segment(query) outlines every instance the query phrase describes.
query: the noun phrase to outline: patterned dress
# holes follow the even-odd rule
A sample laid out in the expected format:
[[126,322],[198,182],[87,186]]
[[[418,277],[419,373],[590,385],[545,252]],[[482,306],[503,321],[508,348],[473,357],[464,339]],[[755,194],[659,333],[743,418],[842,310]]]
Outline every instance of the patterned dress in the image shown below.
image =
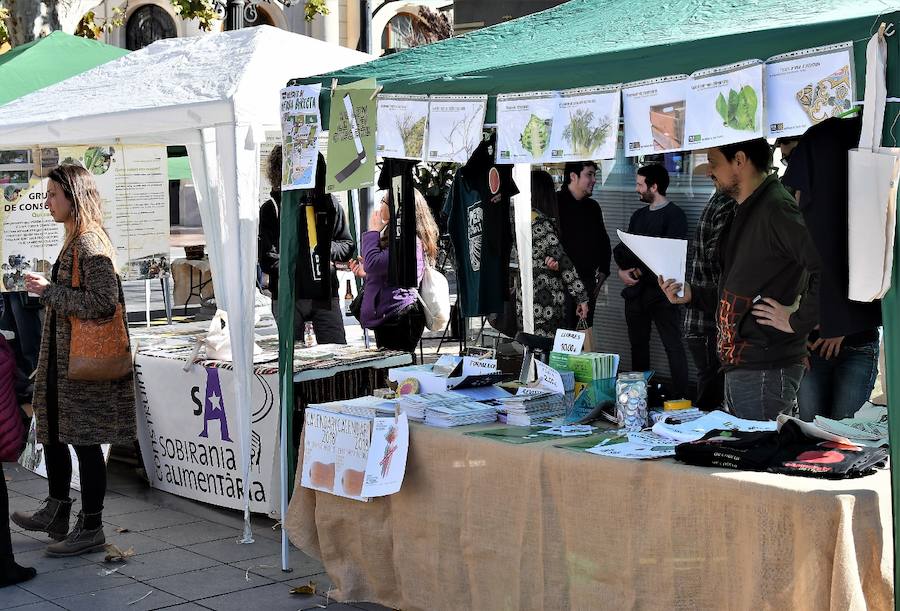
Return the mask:
[[[555,221],[539,212],[532,210],[532,267],[533,289],[534,334],[554,338],[557,329],[562,326],[564,315],[564,297],[567,292],[579,303],[588,301],[586,290],[571,261],[564,251],[559,239],[557,226]],[[517,285],[516,294],[517,315],[522,319],[522,287]],[[551,257],[559,262],[559,271],[553,271],[545,265],[545,257]]]

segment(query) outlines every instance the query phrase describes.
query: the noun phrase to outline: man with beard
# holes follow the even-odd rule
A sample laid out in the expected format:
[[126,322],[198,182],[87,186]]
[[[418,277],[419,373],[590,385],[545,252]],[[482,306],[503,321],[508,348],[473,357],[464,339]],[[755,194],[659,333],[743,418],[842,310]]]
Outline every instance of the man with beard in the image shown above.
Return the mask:
[[721,273],[718,288],[684,285],[682,298],[677,295],[682,286],[673,280],[657,279],[671,303],[688,303],[693,307],[717,314],[718,346],[719,356],[725,371],[725,402],[730,411],[740,417],[757,420],[772,420],[781,413],[796,414],[797,394],[807,357],[806,340],[818,319],[819,257],[796,203],[774,174],[770,173],[771,151],[764,138],[708,149],[709,174],[719,192],[736,200],[736,210],[732,223],[724,228],[719,243]]
[[[651,322],[655,325],[666,352],[673,383],[672,398],[687,397],[688,368],[685,350],[681,340],[681,325],[679,307],[668,301],[658,285],[652,271],[622,243],[614,249],[613,255],[619,268],[618,274],[625,286],[621,294],[625,300],[625,314],[632,355],[632,369],[636,371],[650,370],[650,350]],[[628,233],[652,237],[679,239],[686,239],[688,230],[685,212],[665,197],[670,180],[667,170],[659,164],[650,164],[637,169],[636,190],[640,200],[647,205],[635,211],[629,222]]]

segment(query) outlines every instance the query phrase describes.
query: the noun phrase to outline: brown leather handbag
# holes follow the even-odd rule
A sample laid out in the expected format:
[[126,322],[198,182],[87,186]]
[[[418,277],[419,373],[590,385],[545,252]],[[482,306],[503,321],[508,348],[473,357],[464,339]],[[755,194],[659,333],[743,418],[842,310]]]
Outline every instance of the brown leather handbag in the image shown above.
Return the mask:
[[[107,318],[84,320],[70,315],[71,331],[71,339],[69,355],[68,379],[84,381],[110,381],[122,379],[132,373],[133,363],[121,303],[117,303],[114,314]],[[73,251],[72,288],[79,287],[81,282],[77,249]]]

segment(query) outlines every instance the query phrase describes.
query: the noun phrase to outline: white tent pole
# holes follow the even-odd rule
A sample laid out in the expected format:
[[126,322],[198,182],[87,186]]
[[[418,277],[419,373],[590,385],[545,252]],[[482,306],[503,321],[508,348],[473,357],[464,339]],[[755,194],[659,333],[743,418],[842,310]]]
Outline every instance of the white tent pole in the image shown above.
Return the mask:
[[515,228],[522,298],[523,331],[527,333],[534,333],[532,257],[531,202],[530,184],[531,180],[531,165],[526,163],[520,163],[513,166],[513,179],[519,189],[519,193],[513,197]]

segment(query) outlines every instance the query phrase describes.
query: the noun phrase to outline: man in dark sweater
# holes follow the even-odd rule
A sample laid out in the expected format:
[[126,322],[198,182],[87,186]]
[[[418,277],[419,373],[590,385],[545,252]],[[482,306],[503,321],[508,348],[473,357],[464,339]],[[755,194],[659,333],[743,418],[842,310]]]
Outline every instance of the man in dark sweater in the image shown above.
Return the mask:
[[[679,307],[669,302],[657,283],[653,272],[621,242],[612,252],[619,268],[618,275],[625,285],[622,295],[625,300],[625,314],[632,355],[632,370],[645,371],[650,369],[650,350],[651,322],[655,325],[666,352],[672,377],[674,399],[687,397],[688,368],[685,350],[681,340],[681,325]],[[658,163],[638,168],[636,188],[640,200],[647,205],[634,212],[629,222],[628,233],[658,238],[687,239],[687,221],[685,213],[666,197],[669,180],[668,171]]]
[[721,274],[718,288],[683,286],[683,297],[678,297],[679,283],[659,277],[658,281],[671,303],[686,303],[706,311],[716,311],[719,355],[725,371],[725,398],[727,407],[737,416],[757,420],[772,420],[782,413],[794,415],[797,410],[797,394],[807,356],[806,341],[818,321],[819,257],[796,203],[774,174],[770,174],[771,150],[763,138],[709,149],[709,171],[718,191],[734,199],[737,205],[731,225],[725,227],[720,241]]
[[[592,325],[596,299],[602,284],[610,274],[611,245],[605,226],[602,211],[598,202],[590,198],[596,181],[597,164],[592,161],[566,163],[564,171],[564,184],[557,194],[558,198],[560,229],[560,239],[563,249],[572,261],[579,277],[585,286],[588,296],[589,311],[587,319],[588,325]],[[575,301],[566,295],[564,328],[575,329],[578,320]]]

